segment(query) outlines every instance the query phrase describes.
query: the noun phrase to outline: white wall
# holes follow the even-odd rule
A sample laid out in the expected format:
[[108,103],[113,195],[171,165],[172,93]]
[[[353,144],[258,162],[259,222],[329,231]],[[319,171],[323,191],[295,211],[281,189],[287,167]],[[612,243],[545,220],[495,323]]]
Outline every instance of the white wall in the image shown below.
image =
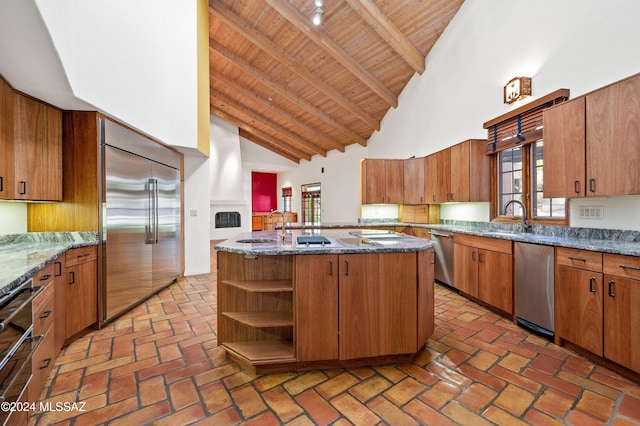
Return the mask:
[[8,202],[0,201],[0,235],[24,233],[27,232],[27,207],[26,203],[16,202]]
[[185,276],[210,273],[210,239],[207,231],[210,227],[210,206],[208,198],[201,195],[209,193],[210,179],[210,159],[194,150],[194,152],[186,152],[184,158],[184,233],[185,243],[184,247],[185,263]]
[[[303,161],[298,172],[282,175],[288,180],[294,182],[319,180],[319,168],[336,159],[340,166],[326,167],[322,180],[336,184],[322,187],[325,219],[354,220],[357,213],[359,178],[355,173],[360,158],[406,158],[412,156],[423,156],[470,138],[487,138],[483,123],[508,111],[502,100],[502,88],[512,77],[523,75],[533,77],[533,98],[542,96],[559,88],[569,88],[573,97],[580,95],[633,74],[640,72],[640,51],[635,44],[640,38],[640,26],[635,22],[640,14],[640,2],[632,0],[614,0],[605,2],[598,0],[541,0],[534,2],[526,0],[466,0],[428,56],[424,75],[415,75],[400,96],[398,109],[390,109],[382,121],[380,130],[371,136],[366,149],[356,147],[355,151],[321,158],[315,155],[310,162]],[[577,220],[572,207],[570,225],[622,229],[640,229],[640,202],[638,197],[619,197],[598,200],[605,209],[605,219],[600,222]],[[441,217],[446,219],[485,220],[489,218],[488,203],[469,206],[453,204],[441,206]],[[615,210],[619,211],[617,215],[606,214]]]
[[71,88],[77,97],[125,123],[165,143],[181,147],[197,148],[197,18],[196,1],[154,0],[111,0],[107,2],[98,0],[79,1],[75,0],[35,0],[62,63]]

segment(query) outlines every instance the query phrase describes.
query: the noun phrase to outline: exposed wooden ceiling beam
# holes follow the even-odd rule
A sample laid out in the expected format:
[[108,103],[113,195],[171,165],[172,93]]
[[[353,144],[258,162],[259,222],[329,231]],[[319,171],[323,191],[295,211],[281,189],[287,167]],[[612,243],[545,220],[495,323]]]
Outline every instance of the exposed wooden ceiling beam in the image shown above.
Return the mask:
[[397,96],[360,64],[343,50],[337,43],[323,33],[320,27],[315,27],[311,25],[310,20],[297,9],[287,1],[275,0],[265,0],[268,4],[284,17],[313,42],[325,51],[341,64],[357,78],[366,85],[383,100],[393,107],[397,107],[398,103]]
[[271,143],[260,138],[255,135],[250,133],[240,127],[239,132],[239,136],[252,142],[264,148],[272,151],[290,160],[299,164],[300,158],[296,157],[284,152],[278,152],[278,150],[273,148]]
[[[209,39],[210,53],[216,53],[224,57],[247,74],[262,84],[281,95],[282,97],[295,104],[308,113],[321,120],[343,134],[346,138],[355,143],[366,146],[366,140],[349,128],[338,122],[321,110],[289,90],[281,84],[273,80],[267,75],[231,51],[215,40]],[[215,80],[218,76],[210,76]]]
[[323,93],[350,113],[354,115],[367,124],[375,130],[380,130],[380,122],[367,113],[333,87],[327,84],[321,79],[317,77],[304,67],[294,58],[282,49],[276,45],[267,37],[258,31],[249,23],[229,9],[223,4],[217,0],[209,0],[209,10],[217,17],[221,19],[228,25],[248,40],[257,46],[270,56],[276,59],[286,66],[311,85]]
[[[326,145],[332,147],[329,149],[336,149],[344,153],[345,147],[331,138],[327,137],[321,132],[296,119],[294,116],[283,110],[271,102],[255,95],[255,93],[243,86],[223,76],[217,76],[210,86],[213,87],[215,82],[219,82],[245,97],[250,99],[262,107],[268,109],[294,126],[303,130],[309,133]],[[300,135],[295,135],[299,139],[306,139]],[[320,150],[326,151],[326,148],[319,147]],[[310,140],[309,143],[314,144]],[[321,155],[326,155],[326,152]]]
[[252,123],[256,129],[261,129],[282,142],[307,152],[312,155],[317,154],[322,156],[326,156],[326,149],[306,140],[287,129],[280,126],[271,121],[266,117],[260,114],[244,105],[239,104],[238,102],[226,95],[212,88],[210,91],[210,99],[214,99],[217,105],[224,104],[252,118]]
[[382,12],[371,0],[346,0],[350,7],[356,11],[380,36],[387,43],[418,73],[421,74],[425,71],[425,58],[411,42],[404,35]]
[[219,108],[215,107],[215,103],[212,103],[210,109],[210,113],[219,117],[238,127],[241,130],[243,130],[247,133],[253,135],[264,143],[260,144],[260,145],[294,162],[299,162],[299,159],[304,159],[310,161],[311,157],[309,154],[299,151],[278,141],[273,140],[271,136],[257,129],[253,128],[238,118]]

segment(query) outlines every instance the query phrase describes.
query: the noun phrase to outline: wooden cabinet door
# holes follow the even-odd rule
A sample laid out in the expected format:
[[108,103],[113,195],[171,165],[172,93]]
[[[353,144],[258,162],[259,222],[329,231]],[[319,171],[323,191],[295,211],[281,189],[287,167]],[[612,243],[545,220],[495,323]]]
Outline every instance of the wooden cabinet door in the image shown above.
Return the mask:
[[379,329],[378,256],[374,254],[351,254],[339,256],[339,265],[340,281],[339,286],[340,350],[340,360],[371,357],[379,354],[379,341],[380,333]]
[[558,337],[567,340],[598,355],[603,357],[603,274],[595,272],[562,266],[557,266],[555,277],[555,304],[556,332]]
[[295,339],[296,357],[298,361],[331,360],[338,359],[339,355],[338,348],[338,293],[339,267],[337,255],[301,255],[295,257],[294,271],[295,317]]
[[640,334],[638,330],[640,326],[640,281],[616,276],[605,275],[604,316],[604,357],[609,359],[634,371],[640,372]]
[[416,346],[417,326],[417,293],[416,289],[417,277],[417,262],[416,253],[378,253],[379,293],[379,326],[380,338],[379,355],[385,355],[414,353],[418,350]]
[[470,160],[469,143],[465,142],[460,144],[455,145],[450,148],[450,154],[451,162],[450,169],[451,177],[449,201],[456,201],[460,202],[469,201],[470,196],[469,192],[470,174],[469,162]]
[[362,204],[377,204],[385,202],[385,189],[386,185],[385,180],[385,160],[379,159],[367,159],[362,162],[361,177],[361,188]]
[[403,192],[404,170],[404,164],[403,160],[385,160],[385,203],[392,204],[403,204]]
[[19,94],[14,94],[14,129],[15,151],[15,199],[62,201],[62,115],[61,111],[35,100]]
[[434,248],[429,249],[417,253],[418,288],[417,295],[417,350],[420,350],[426,343],[429,337],[433,334],[435,325],[434,308],[434,276],[435,254]]
[[438,191],[438,158],[436,154],[432,154],[424,158],[425,180],[425,197],[426,195],[425,203],[429,204],[433,203],[437,203]]
[[587,195],[599,196],[640,194],[640,171],[638,167],[640,152],[638,141],[640,140],[640,76],[635,76],[592,93],[586,96],[586,123]]
[[478,249],[469,246],[458,244],[454,244],[454,277],[455,287],[460,291],[474,297],[478,297]]
[[97,261],[92,261],[75,265],[67,268],[67,274],[68,280],[65,295],[66,308],[65,313],[65,338],[68,338],[96,323],[98,319],[97,310]]
[[436,169],[437,177],[436,197],[435,198],[437,203],[451,201],[451,164],[450,149],[449,148],[436,152],[437,165]]
[[425,184],[425,162],[424,158],[412,158],[404,160],[403,193],[403,204],[415,205],[416,204],[425,204],[426,202],[424,186]]
[[0,199],[12,199],[14,196],[14,165],[14,108],[13,89],[0,77],[0,174]]
[[[490,156],[486,154],[486,140],[473,139],[465,142],[469,144],[469,179],[468,183],[469,189],[469,199],[464,201],[475,202],[487,202],[491,201],[491,160]],[[451,170],[453,174],[457,171]],[[456,198],[455,201],[461,201]]]
[[480,250],[478,254],[478,298],[483,301],[509,314],[513,314],[513,268],[512,255],[484,250]]
[[586,171],[585,170],[586,162],[585,97],[556,106],[543,112],[544,170],[543,195],[548,198],[564,198],[585,196],[587,187],[585,180]]

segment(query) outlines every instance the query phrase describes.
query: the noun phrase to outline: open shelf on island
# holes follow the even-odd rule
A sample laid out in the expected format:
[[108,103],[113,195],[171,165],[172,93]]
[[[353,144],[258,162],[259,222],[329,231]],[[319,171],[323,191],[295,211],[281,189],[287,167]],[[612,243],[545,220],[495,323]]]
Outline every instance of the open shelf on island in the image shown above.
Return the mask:
[[247,292],[293,292],[293,285],[291,280],[223,280],[222,283],[228,285],[241,289]]
[[221,345],[225,350],[230,351],[245,359],[251,363],[257,365],[264,363],[270,363],[279,362],[277,363],[295,362],[293,342],[285,340],[265,340],[261,341],[235,342],[226,342]]
[[255,328],[280,327],[284,327],[293,326],[293,314],[290,312],[222,312],[223,315],[245,325]]

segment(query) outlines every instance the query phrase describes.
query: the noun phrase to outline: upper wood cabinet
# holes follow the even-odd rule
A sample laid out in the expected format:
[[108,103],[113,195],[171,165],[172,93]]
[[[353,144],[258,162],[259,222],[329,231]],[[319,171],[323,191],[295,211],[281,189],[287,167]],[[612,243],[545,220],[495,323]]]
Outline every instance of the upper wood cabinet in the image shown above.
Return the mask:
[[416,204],[426,204],[425,187],[425,160],[422,158],[412,158],[404,160],[404,167],[403,204],[415,205]]
[[625,195],[640,194],[640,150],[637,142],[640,138],[640,74],[590,93],[585,96],[559,105],[544,112],[544,167],[545,179],[543,189],[544,197],[567,197]]
[[362,204],[402,204],[403,200],[403,192],[404,160],[369,159],[362,161],[361,176],[361,184]]
[[450,192],[448,201],[463,202],[490,202],[490,157],[485,153],[486,145],[486,140],[471,139],[450,147],[450,171],[451,175]]
[[465,141],[446,149],[437,152],[425,158],[425,190],[427,203],[460,202],[471,202],[490,201],[490,158],[485,154],[486,140],[473,140]]
[[14,191],[13,198],[21,200],[37,200],[62,201],[62,111],[18,93],[14,93],[14,146],[15,162]]
[[0,156],[0,199],[12,199],[14,191],[14,148],[13,109],[13,89],[0,77],[0,151],[2,154]]

